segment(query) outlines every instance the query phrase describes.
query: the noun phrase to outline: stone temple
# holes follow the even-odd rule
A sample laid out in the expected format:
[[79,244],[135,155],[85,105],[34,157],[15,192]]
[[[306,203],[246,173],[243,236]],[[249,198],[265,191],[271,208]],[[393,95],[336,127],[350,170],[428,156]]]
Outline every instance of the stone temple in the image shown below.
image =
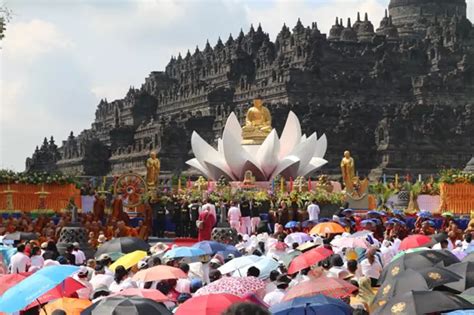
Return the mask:
[[432,174],[442,167],[464,168],[474,152],[474,28],[466,17],[466,0],[391,0],[384,18],[378,23],[371,22],[367,14],[357,14],[355,19],[337,19],[327,35],[320,32],[316,23],[306,26],[299,21],[291,28],[284,24],[274,43],[259,25],[224,41],[219,38],[213,48],[208,42],[204,48],[171,58],[164,71],[152,71],[139,89],[131,88],[123,99],[109,101],[104,99],[98,104],[93,125],[76,136],[72,134],[59,146],[45,144],[27,159],[27,170],[47,169],[92,176],[145,171],[144,161],[151,150],[158,150],[164,175],[188,171],[185,161],[191,158],[190,145],[191,134],[194,129],[209,143],[214,143],[221,134],[227,117],[233,110],[241,121],[252,100],[260,94],[273,116],[273,124],[280,133],[289,111],[295,112],[301,121],[303,132],[325,132],[328,139],[327,164],[321,172],[333,174],[339,173],[339,162],[344,150],[349,149],[355,158],[360,175],[376,178],[384,174]]

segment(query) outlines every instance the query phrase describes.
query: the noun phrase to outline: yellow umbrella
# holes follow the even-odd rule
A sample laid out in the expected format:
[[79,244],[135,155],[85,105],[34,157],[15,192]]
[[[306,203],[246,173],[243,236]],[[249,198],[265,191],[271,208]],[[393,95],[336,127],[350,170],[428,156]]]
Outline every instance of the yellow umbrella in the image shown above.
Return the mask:
[[135,265],[141,260],[147,256],[147,252],[138,250],[131,253],[129,253],[121,257],[116,261],[108,268],[112,270],[113,272],[117,266],[121,265],[126,269],[133,267]]
[[66,298],[60,298],[49,303],[45,305],[41,312],[42,315],[52,314],[54,310],[59,309],[64,310],[66,314],[71,315],[80,315],[81,312],[92,304],[92,302],[88,300],[84,299]]

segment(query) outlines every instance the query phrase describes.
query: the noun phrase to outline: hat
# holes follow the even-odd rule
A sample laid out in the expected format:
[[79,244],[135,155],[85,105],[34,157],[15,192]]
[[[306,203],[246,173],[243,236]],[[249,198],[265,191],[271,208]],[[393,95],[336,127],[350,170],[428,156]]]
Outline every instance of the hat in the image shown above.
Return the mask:
[[81,266],[79,269],[78,273],[77,274],[79,278],[87,277],[88,275],[88,268],[84,266]]
[[111,259],[111,257],[107,254],[101,254],[98,259],[98,261],[102,261]]
[[48,243],[46,242],[41,243],[41,247],[40,245],[41,249],[46,249],[48,245]]
[[74,242],[73,245],[75,248],[79,248],[80,246],[81,245],[77,242]]
[[288,285],[291,281],[288,276],[287,276],[283,274],[278,276],[275,284],[277,287],[281,285]]
[[56,266],[61,264],[57,261],[49,259],[46,259],[44,262],[43,267],[52,266]]
[[165,252],[169,249],[167,245],[161,242],[159,242],[150,248],[150,252],[153,254],[161,254]]
[[101,243],[103,243],[107,241],[107,240],[104,234],[100,234],[98,238],[98,242]]
[[220,263],[219,259],[215,258],[212,258],[210,261],[210,263],[215,263],[213,264],[221,265],[221,261]]

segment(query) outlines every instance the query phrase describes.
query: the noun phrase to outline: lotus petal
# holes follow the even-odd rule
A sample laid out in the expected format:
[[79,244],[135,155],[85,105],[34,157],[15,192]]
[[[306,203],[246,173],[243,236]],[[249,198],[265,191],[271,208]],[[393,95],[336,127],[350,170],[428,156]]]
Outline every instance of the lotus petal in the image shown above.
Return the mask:
[[291,154],[291,155],[296,156],[300,160],[300,164],[299,165],[300,169],[304,168],[311,160],[314,154],[317,142],[316,134],[314,132],[312,135],[303,142],[299,143],[293,150]]
[[223,142],[221,138],[218,138],[217,144],[218,142],[218,148],[217,150],[222,156],[224,151],[223,146]]
[[233,180],[234,178],[229,175],[224,169],[225,168],[216,161],[214,161],[214,163],[205,161],[205,164],[211,175],[210,178],[216,181],[223,176],[227,179],[229,180]]
[[327,139],[325,134],[323,134],[318,140],[315,152],[313,156],[316,157],[323,158],[326,152],[327,148]]
[[280,147],[279,158],[282,159],[289,155],[294,148],[301,140],[302,135],[301,134],[301,127],[298,119],[294,112],[290,111],[281,136],[280,139]]
[[277,175],[281,174],[286,178],[287,177],[282,174],[284,170],[289,179],[290,176],[293,177],[293,175],[288,176],[289,171],[286,170],[288,169],[293,170],[296,166],[296,170],[293,171],[296,176],[299,165],[299,161],[298,157],[294,156],[287,156],[287,157],[280,161],[277,167],[270,178],[276,177]]
[[187,164],[201,172],[205,177],[210,178],[211,178],[211,174],[207,168],[199,163],[199,161],[195,158],[194,158],[187,161],[186,160],[186,164]]
[[305,166],[304,168],[299,170],[298,172],[298,176],[306,176],[320,168],[324,165],[327,164],[327,160],[317,157],[313,157],[310,162],[310,163]]
[[275,129],[274,128],[264,141],[258,150],[256,157],[256,160],[262,171],[263,171],[267,178],[269,177],[278,165],[278,155],[280,148],[280,143]]
[[302,142],[306,140],[307,138],[306,134],[303,134],[301,138],[301,141],[299,142]]
[[224,132],[226,132],[231,135],[240,142],[242,139],[242,129],[239,122],[237,117],[233,111],[229,116],[227,120],[224,128]]

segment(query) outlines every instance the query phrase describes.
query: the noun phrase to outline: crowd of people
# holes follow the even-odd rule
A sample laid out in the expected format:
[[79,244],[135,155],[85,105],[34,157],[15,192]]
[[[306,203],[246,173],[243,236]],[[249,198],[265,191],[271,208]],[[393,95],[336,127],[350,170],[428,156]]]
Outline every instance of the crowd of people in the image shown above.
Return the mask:
[[[451,213],[445,213],[440,224],[435,221],[430,213],[419,212],[412,227],[407,223],[408,219],[402,211],[373,211],[358,213],[350,209],[343,209],[331,218],[319,218],[320,210],[314,201],[307,205],[308,221],[289,221],[288,208],[282,204],[271,216],[270,222],[254,215],[252,201],[244,199],[229,203],[228,207],[222,204],[216,206],[209,200],[194,202],[185,205],[190,217],[189,225],[180,228],[182,233],[196,233],[199,241],[210,240],[213,227],[219,222],[228,222],[231,227],[239,232],[238,241],[235,247],[239,254],[268,257],[278,262],[278,266],[263,278],[267,285],[248,300],[257,304],[241,307],[256,307],[255,313],[268,314],[267,308],[282,302],[285,295],[292,287],[322,276],[336,278],[349,282],[357,288],[351,295],[343,298],[359,314],[369,313],[383,269],[400,252],[399,245],[408,235],[419,234],[428,236],[445,235],[429,246],[435,249],[447,249],[460,259],[464,258],[474,247],[471,236],[474,232],[474,219],[469,222],[467,229],[461,230]],[[117,265],[113,271],[109,268],[115,258],[107,253],[93,259],[88,259],[78,243],[68,245],[64,253],[59,253],[56,244],[61,229],[71,221],[70,214],[62,214],[56,224],[42,216],[33,220],[24,215],[18,219],[9,218],[2,222],[5,232],[25,231],[36,232],[42,236],[36,241],[16,242],[16,253],[11,257],[8,272],[13,273],[33,272],[50,265],[68,264],[80,266],[80,271],[73,277],[85,287],[76,292],[77,297],[96,301],[128,288],[150,288],[158,290],[170,299],[164,303],[170,310],[176,309],[202,287],[229,275],[220,273],[219,267],[236,258],[235,254],[204,256],[197,261],[186,258],[168,259],[163,255],[173,247],[160,242],[151,247],[146,257],[130,268]],[[94,248],[100,248],[106,241],[116,237],[135,236],[145,237],[140,233],[145,225],[143,220],[137,228],[128,227],[124,221],[112,218],[103,225],[103,218],[95,219],[93,214],[83,214],[78,217],[90,234],[89,244]],[[288,263],[281,261],[282,257],[300,251],[301,244],[311,248],[325,248],[331,251],[331,255],[312,266],[293,273],[288,273]],[[173,279],[156,282],[142,282],[133,280],[133,275],[140,271],[162,264],[176,267],[188,275],[186,279]],[[338,240],[363,231],[365,247],[356,248],[338,246]],[[312,227],[321,222],[333,222],[342,227],[344,232],[311,234]],[[289,238],[293,233],[306,232],[311,239],[304,243]],[[250,277],[262,278],[258,267],[250,267],[245,274]]]

